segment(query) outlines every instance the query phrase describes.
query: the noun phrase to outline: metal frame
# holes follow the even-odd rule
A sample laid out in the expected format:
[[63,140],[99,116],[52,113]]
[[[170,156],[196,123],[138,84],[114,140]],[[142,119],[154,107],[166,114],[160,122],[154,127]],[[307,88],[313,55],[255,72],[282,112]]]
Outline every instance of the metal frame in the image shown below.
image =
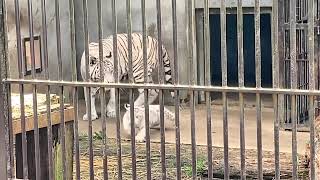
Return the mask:
[[[308,44],[308,38],[310,38],[308,32],[310,32],[309,25],[309,19],[315,23],[314,18],[310,19],[310,15],[308,13],[308,4],[306,0],[298,0],[293,2],[286,0],[281,6],[283,12],[280,17],[282,27],[281,30],[281,38],[283,41],[284,52],[280,55],[281,67],[284,73],[282,75],[282,84],[283,88],[305,89],[309,89],[309,85],[310,81],[309,76],[310,63],[314,63],[314,55],[310,56],[310,52]],[[303,95],[297,96],[294,98],[288,95],[284,95],[284,110],[283,119],[281,125],[283,129],[292,129],[294,122],[297,116],[297,127],[298,131],[309,131],[309,112],[310,114],[309,105],[309,98]],[[291,74],[296,70],[298,74]],[[295,6],[290,6],[292,2]],[[316,39],[315,35],[312,39]],[[290,36],[291,33],[294,36]],[[315,77],[315,74],[311,75]],[[316,47],[312,50],[316,49]]]
[[[196,41],[197,47],[195,48],[197,52],[196,56],[197,60],[197,66],[196,64],[197,72],[197,84],[201,86],[205,85],[206,72],[205,68],[205,58],[204,51],[201,49],[204,49],[204,40],[205,28],[204,21],[205,15],[204,8],[196,8],[195,10],[196,24],[196,28],[195,32],[196,36]],[[254,15],[254,7],[242,7],[242,11],[240,13],[243,14],[249,14]],[[261,7],[260,10],[261,13],[268,14],[272,17],[272,8],[270,7]],[[240,14],[237,10],[238,8],[236,7],[226,8],[227,14],[236,14],[234,15]],[[209,6],[209,15],[214,14],[220,14],[220,13],[219,9],[215,7],[211,9]],[[205,93],[203,92],[199,92],[198,97],[199,101],[201,102],[205,102]],[[239,78],[239,87],[244,87],[244,83],[242,86],[241,84],[244,79],[244,76],[243,79]],[[240,73],[237,77],[241,77]],[[210,62],[206,63],[210,65]],[[241,33],[242,35],[242,32],[238,32]],[[238,51],[240,52],[239,48]],[[239,61],[238,64],[240,65]],[[241,69],[240,66],[239,69]]]
[[[25,37],[27,38],[23,38],[22,42],[23,46],[23,50],[24,66],[25,70],[24,68],[24,74],[27,75],[31,75],[32,71],[31,69],[29,70],[28,70],[26,58],[26,42],[30,42],[31,40],[31,38],[29,37]],[[38,73],[42,72],[43,68],[42,58],[41,55],[42,57],[41,37],[39,34],[38,36],[34,36],[34,40],[38,40],[39,42],[39,50],[40,60],[39,64],[40,62],[40,67],[36,68],[36,73]]]
[[[115,88],[117,132],[118,179],[122,179],[122,171],[120,123],[120,88],[129,89],[129,96],[131,107],[131,134],[135,134],[133,106],[133,89],[145,89],[144,93],[146,110],[145,115],[148,117],[148,89],[159,89],[161,147],[160,145],[161,159],[162,179],[166,179],[166,161],[164,123],[164,90],[173,90],[176,96],[175,109],[177,179],[181,179],[180,124],[179,91],[186,90],[190,92],[190,117],[192,141],[192,178],[196,180],[197,174],[196,162],[197,164],[195,120],[195,93],[201,91],[205,92],[205,96],[207,115],[207,148],[209,180],[213,178],[212,169],[212,146],[211,129],[212,125],[210,92],[221,92],[223,97],[223,119],[224,159],[224,177],[228,180],[230,173],[228,131],[228,103],[227,94],[231,92],[239,93],[240,99],[240,138],[241,176],[244,180],[246,176],[245,161],[245,139],[244,104],[243,93],[256,94],[257,130],[257,162],[259,179],[263,179],[263,175],[261,98],[261,94],[272,94],[274,101],[274,110],[276,115],[274,120],[275,158],[275,179],[280,179],[279,144],[280,113],[279,104],[279,98],[284,95],[289,95],[294,102],[297,96],[304,95],[310,99],[309,104],[311,109],[309,113],[311,119],[314,120],[314,97],[320,95],[320,90],[315,88],[315,66],[314,61],[309,61],[309,89],[299,89],[296,85],[297,80],[296,63],[291,63],[291,84],[290,89],[281,87],[280,68],[279,60],[283,54],[279,50],[282,46],[277,32],[283,30],[281,23],[281,8],[283,4],[277,0],[273,0],[272,18],[273,30],[272,42],[273,68],[273,88],[261,88],[261,60],[260,37],[260,0],[254,0],[256,63],[256,88],[245,87],[243,81],[244,73],[242,16],[238,16],[238,37],[239,87],[227,87],[226,19],[227,10],[225,1],[221,1],[220,7],[221,21],[221,42],[222,86],[211,86],[210,77],[210,53],[209,0],[204,0],[204,40],[203,45],[205,69],[205,78],[204,85],[197,85],[194,64],[194,21],[195,15],[194,0],[187,0],[188,38],[188,57],[187,61],[190,65],[191,76],[189,84],[185,85],[179,84],[179,79],[177,47],[177,0],[172,0],[173,56],[174,67],[173,72],[173,79],[174,85],[164,85],[164,69],[160,60],[159,73],[159,84],[135,84],[133,78],[132,55],[132,43],[131,36],[132,32],[131,1],[126,1],[127,8],[126,10],[129,58],[129,83],[120,83],[118,77],[119,69],[117,49],[117,29],[116,0],[111,0],[113,35],[113,48],[115,71],[114,70],[115,83],[90,82],[89,71],[89,53],[88,10],[87,6],[88,0],[82,0],[84,17],[83,22],[86,65],[87,76],[84,82],[77,81],[77,74],[75,50],[74,1],[69,0],[70,7],[70,25],[72,64],[72,81],[62,81],[61,34],[59,4],[59,0],[55,0],[55,9],[58,63],[58,80],[54,81],[50,79],[48,70],[46,18],[42,19],[42,36],[44,60],[45,80],[37,80],[35,76],[34,44],[33,27],[32,1],[28,0],[28,16],[31,41],[32,79],[24,79],[22,67],[21,35],[20,24],[19,0],[15,0],[17,47],[19,78],[14,80],[2,75],[6,69],[0,68],[0,123],[10,126],[0,126],[0,157],[10,159],[9,171],[13,172],[13,154],[9,154],[14,145],[2,143],[6,132],[11,132],[10,121],[10,101],[8,101],[7,107],[9,111],[9,117],[4,116],[3,102],[9,98],[3,96],[9,93],[11,85],[18,85],[21,99],[22,146],[24,178],[28,179],[28,168],[26,154],[26,135],[24,111],[24,99],[23,94],[25,85],[32,85],[33,91],[34,114],[37,114],[37,88],[42,85],[47,87],[47,98],[50,98],[50,87],[59,87],[60,105],[62,156],[63,169],[67,169],[65,164],[66,158],[64,133],[63,95],[65,87],[73,87],[74,114],[76,118],[75,123],[75,141],[76,175],[77,179],[81,179],[79,153],[78,120],[78,102],[77,98],[79,87]],[[312,0],[308,5],[309,9],[308,18],[308,49],[310,59],[314,59],[314,13],[315,5]],[[297,119],[293,118],[292,137],[293,179],[298,179],[297,168]],[[87,106],[89,121],[88,129],[89,143],[90,179],[94,179],[92,127],[91,111],[90,102]],[[143,40],[144,77],[147,77],[146,60],[147,56],[146,43],[146,13],[145,0],[141,0]],[[40,179],[39,142],[39,131],[37,115],[34,119],[35,155],[34,159],[36,163],[36,179]],[[103,137],[104,179],[108,179],[106,120],[106,114],[102,113]],[[161,0],[156,0],[158,40],[158,55],[161,60],[162,42]],[[311,164],[310,179],[315,179],[315,161],[314,123],[310,120]],[[101,0],[97,4],[99,44],[99,56],[103,58],[102,36],[103,38]],[[150,135],[149,128],[146,128],[146,135],[147,179],[152,179],[152,169],[150,149]],[[136,163],[135,136],[131,136],[132,154],[132,178],[136,180]],[[291,35],[296,33],[295,6],[290,10],[290,27]],[[48,147],[52,147],[51,124],[51,116],[48,112]],[[52,168],[52,151],[48,152],[49,161],[50,179],[54,179]],[[242,0],[238,0],[236,13],[241,14],[245,11],[242,7]],[[7,164],[1,163],[0,168],[1,174],[7,175]],[[46,17],[45,0],[41,0],[42,16]],[[296,56],[295,48],[291,48],[291,61],[295,62]],[[296,48],[296,38],[292,35],[290,45]],[[0,33],[1,40],[5,39],[5,34],[2,27]],[[2,13],[0,13],[0,23],[5,20]],[[100,95],[102,99],[106,96],[102,90]],[[149,118],[146,119],[146,127],[149,127]],[[9,178],[14,178],[12,173],[8,173]],[[101,106],[105,106],[105,101],[101,101]],[[63,170],[63,177],[66,178],[66,172]],[[5,47],[6,40],[0,46]],[[6,59],[1,57],[1,61],[6,62]],[[47,107],[50,113],[50,102]],[[291,113],[292,117],[295,117],[295,113]],[[4,0],[0,0],[2,6]],[[90,89],[86,92],[90,95]],[[101,71],[101,76],[105,72]],[[10,152],[6,154],[8,148]]]

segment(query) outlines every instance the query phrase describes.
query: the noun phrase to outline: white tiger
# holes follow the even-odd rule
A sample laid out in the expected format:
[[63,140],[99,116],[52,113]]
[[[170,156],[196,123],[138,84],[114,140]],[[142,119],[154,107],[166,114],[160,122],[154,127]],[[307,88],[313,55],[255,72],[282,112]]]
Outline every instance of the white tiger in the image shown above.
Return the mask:
[[[144,83],[143,55],[142,35],[138,33],[132,33],[132,60],[134,83]],[[117,34],[117,52],[119,65],[118,68],[119,80],[127,79],[129,70],[128,58],[129,54],[128,49],[128,39],[127,34]],[[103,40],[103,59],[104,77],[103,81],[106,83],[111,83],[115,82],[114,77],[113,41],[113,36],[110,36]],[[159,63],[158,58],[158,42],[154,37],[147,36],[147,57],[148,83],[152,83],[152,72],[157,68]],[[90,81],[96,82],[100,81],[100,70],[99,47],[98,43],[93,42],[89,44],[89,65]],[[163,45],[162,47],[162,57],[164,68],[166,83],[172,84],[170,61],[167,51]],[[110,99],[107,108],[107,117],[115,117],[115,88],[106,89],[106,90],[110,90]],[[94,120],[98,118],[95,106],[95,95],[97,92],[98,88],[91,88],[91,119]],[[137,106],[143,105],[144,101],[144,96],[143,89],[139,89],[139,97],[135,100],[134,105]],[[84,51],[81,60],[81,67],[80,69],[82,78],[86,79],[85,55]],[[153,89],[149,91],[148,101],[150,105],[158,96],[158,90]],[[88,97],[87,98],[86,88],[84,87],[86,106]],[[87,111],[82,120],[88,120]],[[173,91],[171,93],[172,97],[174,97]]]
[[[134,106],[134,116],[133,118],[134,122],[136,142],[144,142],[145,140],[146,135],[145,122],[145,106]],[[160,105],[149,105],[149,128],[153,128],[160,125]],[[125,107],[126,111],[122,119],[124,131],[129,135],[131,135],[131,123],[130,110],[130,106],[129,104],[125,104],[124,108]],[[167,121],[174,122],[175,118],[175,114],[165,107],[164,108],[164,120]]]

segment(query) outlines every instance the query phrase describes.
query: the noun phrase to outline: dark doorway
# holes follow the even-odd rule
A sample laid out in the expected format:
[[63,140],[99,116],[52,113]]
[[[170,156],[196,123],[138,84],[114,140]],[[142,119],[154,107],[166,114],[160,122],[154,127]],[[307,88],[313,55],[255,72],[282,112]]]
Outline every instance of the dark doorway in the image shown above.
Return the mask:
[[[243,43],[244,56],[245,86],[250,87],[255,87],[255,43],[254,20],[254,14],[244,14],[243,17],[243,31],[244,45]],[[261,61],[262,66],[261,70],[262,86],[265,87],[272,87],[272,65],[271,32],[271,19],[270,14],[261,14]],[[227,50],[228,82],[228,86],[238,86],[238,63],[237,40],[237,14],[227,14]],[[221,76],[222,78],[221,69],[221,39],[220,18],[220,14],[211,14],[210,17],[210,38],[211,42],[210,46],[211,50],[210,54],[211,62],[211,80],[213,85],[221,85],[222,83]]]

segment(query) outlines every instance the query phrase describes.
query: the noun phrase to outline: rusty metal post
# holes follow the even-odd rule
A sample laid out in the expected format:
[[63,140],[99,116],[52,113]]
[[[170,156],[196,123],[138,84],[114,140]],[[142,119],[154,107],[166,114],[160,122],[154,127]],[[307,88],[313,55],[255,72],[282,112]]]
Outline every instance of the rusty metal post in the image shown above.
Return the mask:
[[7,121],[6,108],[4,107],[7,103],[6,99],[6,86],[3,85],[2,80],[4,78],[7,76],[5,68],[6,62],[6,48],[5,28],[4,23],[5,19],[4,14],[4,1],[0,0],[0,163],[0,173],[2,176],[2,178],[7,179],[7,163],[6,165],[7,159],[6,161],[7,153],[7,146],[8,144],[6,140],[6,127]]

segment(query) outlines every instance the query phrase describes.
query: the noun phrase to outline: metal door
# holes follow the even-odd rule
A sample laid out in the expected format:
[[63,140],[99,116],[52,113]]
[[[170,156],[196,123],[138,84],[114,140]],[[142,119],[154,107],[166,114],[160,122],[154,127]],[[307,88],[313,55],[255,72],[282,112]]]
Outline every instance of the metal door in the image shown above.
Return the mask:
[[[295,39],[296,43],[296,61],[295,59],[297,76],[296,79],[296,85],[297,89],[305,90],[309,89],[309,64],[310,58],[308,58],[308,49],[307,45],[308,41],[307,37],[308,35],[308,0],[297,0],[295,5],[296,11],[296,33]],[[291,45],[294,43],[291,43],[292,37],[290,40],[290,12],[292,8],[290,4],[291,0],[285,0],[282,5],[283,12],[279,18],[279,22],[281,22],[283,27],[281,31],[284,48],[283,51],[281,64],[283,71],[282,77],[283,79],[282,83],[283,87],[287,89],[292,88],[291,72],[292,54]],[[294,108],[296,114],[298,130],[301,131],[308,130],[309,122],[309,100],[307,96],[303,95],[297,95],[295,98],[295,104],[293,107],[291,103],[292,100],[290,95],[284,95],[284,110],[282,128],[288,130],[292,129],[292,108]]]

